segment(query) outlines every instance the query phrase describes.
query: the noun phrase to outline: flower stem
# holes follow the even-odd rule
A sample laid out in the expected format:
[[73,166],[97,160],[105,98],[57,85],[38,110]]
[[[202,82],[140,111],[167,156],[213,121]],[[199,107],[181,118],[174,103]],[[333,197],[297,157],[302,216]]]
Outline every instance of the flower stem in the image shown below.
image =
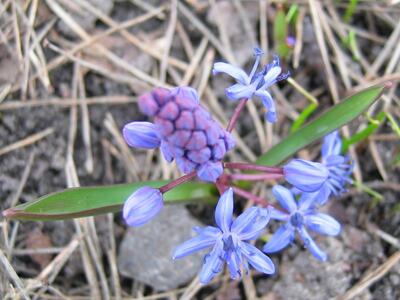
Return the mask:
[[263,166],[247,163],[234,163],[226,162],[225,164],[224,162],[224,167],[229,169],[233,169],[257,171],[267,172],[268,173],[283,174],[283,169],[279,167],[275,167]]
[[234,112],[231,118],[227,127],[226,131],[231,132],[233,132],[232,131],[236,124],[238,119],[241,112],[244,108],[248,100],[246,97],[245,99],[241,99]]
[[228,175],[230,180],[244,180],[253,181],[270,180],[281,179],[283,176],[283,174],[269,173],[265,173],[267,174],[232,174]]
[[179,185],[192,179],[195,177],[196,177],[197,173],[194,171],[181,177],[168,183],[165,185],[159,188],[159,191],[164,194],[165,193]]
[[269,205],[268,201],[265,199],[257,196],[247,191],[237,187],[233,187],[233,189],[234,193],[250,200],[257,204],[259,204],[265,207]]

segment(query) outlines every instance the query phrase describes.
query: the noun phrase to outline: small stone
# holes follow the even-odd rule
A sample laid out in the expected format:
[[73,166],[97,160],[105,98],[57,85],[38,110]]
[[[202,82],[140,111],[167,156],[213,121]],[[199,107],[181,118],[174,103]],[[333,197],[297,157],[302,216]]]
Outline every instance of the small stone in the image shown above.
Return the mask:
[[185,258],[174,261],[171,257],[174,249],[189,238],[195,236],[192,228],[196,226],[202,226],[199,222],[192,217],[184,206],[176,205],[170,205],[165,207],[157,217],[149,223],[139,228],[128,228],[121,245],[118,257],[118,264],[121,275],[140,281],[159,291],[174,289],[183,284],[191,280],[200,271],[202,260],[202,253],[197,253]]

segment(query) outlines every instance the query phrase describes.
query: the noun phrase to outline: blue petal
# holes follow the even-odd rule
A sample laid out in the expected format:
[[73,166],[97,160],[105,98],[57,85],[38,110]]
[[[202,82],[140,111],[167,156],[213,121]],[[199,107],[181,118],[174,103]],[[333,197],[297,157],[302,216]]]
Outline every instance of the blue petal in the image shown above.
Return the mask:
[[232,224],[233,204],[233,190],[234,189],[230,188],[222,194],[220,197],[216,207],[215,214],[215,220],[220,229],[224,232],[229,232]]
[[240,232],[235,228],[232,225],[232,231],[235,231],[240,239],[245,241],[248,240],[252,240],[257,238],[265,228],[268,223],[270,219],[270,217],[269,210],[265,209],[262,209],[258,208],[257,210],[257,214],[254,219],[250,221],[250,218],[243,222],[242,227],[244,222],[248,224],[246,226],[241,228]]
[[264,80],[263,89],[269,88],[268,87],[277,82],[277,78],[281,73],[282,71],[279,65],[276,65],[271,68],[270,68],[264,77]]
[[[317,198],[321,190],[316,190],[318,191],[307,193],[308,192],[303,192],[301,195],[298,204],[299,202],[299,210],[304,213],[306,213],[310,210],[312,210],[315,208],[315,204],[317,204],[318,203]],[[325,182],[324,186],[326,184]]]
[[226,92],[226,96],[231,100],[238,100],[244,98],[251,98],[255,91],[255,89],[252,85],[234,84],[226,89],[225,92]]
[[273,193],[282,207],[286,210],[291,213],[297,210],[297,204],[291,191],[288,189],[280,185],[275,185],[272,190]]
[[209,162],[202,164],[198,170],[197,171],[197,175],[201,180],[209,182],[214,182],[222,175],[223,171],[223,167],[221,162]]
[[213,248],[213,250],[209,253],[211,254],[206,255],[204,259],[204,263],[201,272],[200,270],[199,278],[201,283],[206,284],[212,280],[216,274],[220,272],[222,270],[223,264],[223,244],[221,240],[217,241]]
[[241,251],[242,253],[246,258],[250,264],[252,266],[257,270],[263,273],[267,274],[271,274],[275,273],[275,267],[271,259],[258,249],[252,245],[248,243],[244,242],[241,242],[240,245]]
[[272,253],[277,252],[288,246],[294,239],[294,228],[286,224],[280,226],[276,232],[273,235],[266,245],[264,246],[263,251],[267,253]]
[[324,137],[323,144],[321,149],[321,153],[323,158],[327,157],[331,155],[339,155],[341,152],[342,144],[341,139],[339,135],[339,132],[337,130]]
[[214,64],[213,69],[213,73],[214,75],[218,73],[225,73],[236,79],[239,83],[246,85],[250,83],[250,79],[246,73],[241,69],[230,64],[221,62],[218,62]]
[[264,90],[259,90],[254,94],[260,97],[263,103],[264,107],[266,107],[267,111],[267,112],[265,115],[266,119],[270,122],[273,123],[277,121],[277,117],[275,104],[273,99],[269,92],[268,92]]
[[317,213],[313,214],[305,215],[305,225],[310,229],[320,234],[326,235],[335,236],[339,234],[341,230],[341,226],[339,222],[337,221],[332,217],[326,214],[320,213]]
[[125,140],[129,146],[134,147],[148,149],[153,149],[159,147],[161,142],[158,136],[158,132],[157,127],[155,124],[148,122],[132,122],[125,125],[123,129],[123,135]]
[[178,259],[208,247],[212,246],[215,244],[216,240],[214,237],[199,235],[185,242],[176,248],[173,254],[173,259]]
[[232,225],[231,230],[232,232],[236,232],[239,235],[244,230],[248,227],[251,226],[258,216],[259,214],[259,209],[260,208],[252,206],[254,207],[251,207],[246,210],[235,219]]
[[226,262],[230,272],[231,279],[237,279],[241,277],[240,264],[241,266],[241,258],[235,251],[231,251],[228,255],[226,259]]
[[161,145],[160,148],[162,153],[164,157],[167,162],[172,162],[174,158],[170,150],[170,147],[168,143],[164,141],[161,141]]
[[290,215],[282,211],[277,209],[272,206],[269,206],[268,209],[270,214],[270,218],[275,220],[284,221],[288,221],[290,217]]
[[288,182],[297,188],[305,192],[313,192],[319,189],[329,176],[329,170],[323,165],[321,163],[313,162],[301,159],[293,159],[283,167],[283,170],[285,178]]
[[129,226],[133,226],[135,227],[140,226],[150,221],[154,217],[158,214],[163,207],[163,198],[162,194],[158,189],[146,186],[140,188],[130,195],[124,204],[123,209],[123,217],[125,221]]
[[300,235],[304,243],[304,245],[311,253],[314,257],[321,261],[325,261],[327,260],[327,256],[325,252],[324,252],[319,248],[315,242],[308,233],[304,227],[303,225],[299,230]]
[[198,234],[210,237],[212,237],[215,239],[221,236],[222,231],[218,228],[211,226],[201,227],[197,226],[192,229]]

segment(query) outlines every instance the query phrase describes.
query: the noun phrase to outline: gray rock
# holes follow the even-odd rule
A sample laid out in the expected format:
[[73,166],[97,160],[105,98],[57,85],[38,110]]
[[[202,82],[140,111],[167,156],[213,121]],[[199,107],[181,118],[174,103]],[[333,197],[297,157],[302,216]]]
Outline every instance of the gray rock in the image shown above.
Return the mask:
[[[280,299],[307,299],[311,300],[324,299],[332,299],[346,292],[352,286],[354,279],[354,267],[352,264],[354,257],[361,256],[365,256],[368,251],[367,243],[374,244],[368,234],[353,227],[346,226],[342,234],[343,242],[339,238],[331,237],[323,237],[315,239],[317,243],[328,255],[328,262],[321,262],[313,258],[311,254],[307,251],[302,251],[297,254],[293,260],[283,262],[279,267],[279,279],[272,289],[274,293]],[[360,295],[361,299],[369,299],[370,295],[368,291]],[[353,240],[356,235],[359,237],[357,241]]]
[[201,224],[192,217],[190,215],[185,207],[180,205],[171,205],[163,208],[162,212],[153,220],[149,223],[139,228],[129,228],[126,233],[121,245],[118,257],[118,264],[120,273],[125,276],[137,280],[150,286],[159,291],[167,290],[176,288],[192,279],[199,272],[202,262],[202,254],[198,253],[175,261],[171,258],[173,250],[179,245],[194,235],[192,228]]

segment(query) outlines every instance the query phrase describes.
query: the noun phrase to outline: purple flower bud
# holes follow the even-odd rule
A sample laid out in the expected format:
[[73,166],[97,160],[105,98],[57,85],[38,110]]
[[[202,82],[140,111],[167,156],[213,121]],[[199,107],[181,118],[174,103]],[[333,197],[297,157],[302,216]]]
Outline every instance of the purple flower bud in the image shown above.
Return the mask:
[[124,204],[123,209],[123,217],[126,223],[130,226],[136,227],[144,224],[149,221],[159,213],[163,206],[163,195],[158,189],[146,186],[141,188],[140,188],[130,195]]
[[202,180],[210,182],[214,182],[222,175],[223,171],[223,167],[221,162],[210,162],[210,161],[203,164],[201,166],[197,172],[198,177]]
[[299,159],[293,159],[287,164],[283,168],[284,176],[287,181],[295,187],[305,192],[311,192],[315,191],[321,187],[323,183],[327,180],[329,173],[328,169],[320,163]]
[[142,112],[146,115],[150,116],[154,116],[158,111],[159,110],[159,106],[155,99],[152,95],[151,93],[145,93],[138,98],[139,107]]
[[151,149],[159,147],[161,141],[157,133],[157,127],[155,124],[148,122],[132,122],[125,125],[123,129],[123,135],[125,140],[129,146],[134,147],[147,149]]

